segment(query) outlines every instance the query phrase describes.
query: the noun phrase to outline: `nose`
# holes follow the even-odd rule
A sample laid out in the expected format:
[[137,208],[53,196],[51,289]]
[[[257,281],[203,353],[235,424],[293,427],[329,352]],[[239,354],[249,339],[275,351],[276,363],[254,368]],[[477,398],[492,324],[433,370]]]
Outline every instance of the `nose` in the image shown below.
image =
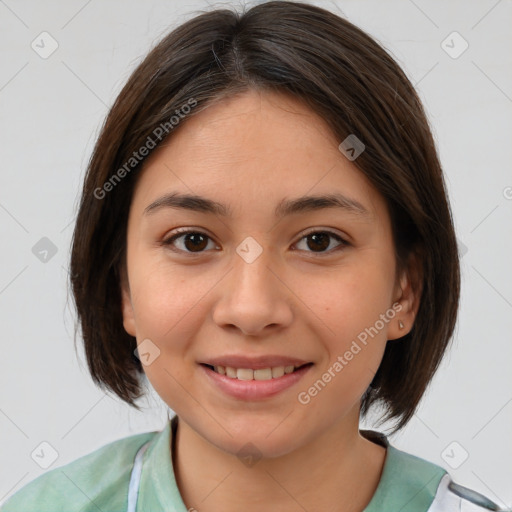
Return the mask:
[[273,330],[278,330],[287,326],[292,322],[293,310],[291,302],[293,295],[282,276],[273,268],[278,266],[272,264],[270,250],[266,247],[255,261],[247,262],[237,254],[234,255],[233,267],[222,280],[223,285],[219,287],[220,296],[214,307],[213,319],[217,325],[223,328],[236,329],[245,335],[256,336],[266,335]]

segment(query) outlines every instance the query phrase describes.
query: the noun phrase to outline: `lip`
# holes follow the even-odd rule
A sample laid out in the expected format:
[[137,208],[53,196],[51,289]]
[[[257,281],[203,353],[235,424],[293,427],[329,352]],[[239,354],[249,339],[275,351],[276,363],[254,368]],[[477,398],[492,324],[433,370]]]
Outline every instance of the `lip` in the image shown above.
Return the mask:
[[241,355],[226,355],[200,361],[201,364],[207,364],[213,366],[220,366],[236,368],[242,368],[259,369],[282,366],[301,366],[310,362],[305,360],[276,355],[268,355],[252,357]]
[[[277,378],[273,378],[269,380],[240,380],[222,375],[215,372],[204,364],[199,364],[200,371],[215,385],[217,389],[230,396],[242,400],[249,401],[261,400],[272,397],[291,387],[300,381],[313,365],[313,363],[309,364],[290,373]],[[285,366],[281,364],[276,366]],[[238,366],[240,369],[244,366]]]

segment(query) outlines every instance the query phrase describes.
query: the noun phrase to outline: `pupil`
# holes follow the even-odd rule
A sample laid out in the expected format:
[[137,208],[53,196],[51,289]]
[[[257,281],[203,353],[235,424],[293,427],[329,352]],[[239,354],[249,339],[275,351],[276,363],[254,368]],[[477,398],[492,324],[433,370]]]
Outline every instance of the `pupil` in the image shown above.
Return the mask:
[[[205,240],[206,242],[206,237],[205,237],[201,234],[197,233],[193,233],[191,234],[187,234],[185,237],[185,245],[188,250],[199,249],[203,249],[206,247]],[[190,246],[189,242],[192,242],[192,246]]]
[[[311,249],[317,249],[324,250],[328,248],[329,244],[329,235],[326,233],[317,233],[308,236],[308,247]],[[187,234],[185,238],[185,245],[187,249],[192,251],[195,249],[203,250],[206,246],[206,238],[202,234],[196,233]],[[313,240],[313,244],[309,243]]]
[[[329,245],[329,235],[325,233],[321,233],[317,234],[309,235],[308,238],[312,239],[316,243],[320,242],[320,247],[316,246],[317,250],[319,248],[323,250],[327,248]],[[311,246],[308,242],[308,246],[310,249],[314,249],[316,247],[311,247]]]

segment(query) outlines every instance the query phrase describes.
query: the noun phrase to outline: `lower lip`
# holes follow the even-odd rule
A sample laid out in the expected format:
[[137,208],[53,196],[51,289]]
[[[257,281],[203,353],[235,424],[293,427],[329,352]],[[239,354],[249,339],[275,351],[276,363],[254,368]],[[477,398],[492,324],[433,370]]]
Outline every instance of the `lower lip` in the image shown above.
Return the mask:
[[256,400],[263,399],[274,396],[296,384],[310,369],[313,365],[305,366],[293,372],[280,377],[267,380],[240,380],[222,375],[201,364],[200,368],[213,383],[223,392],[235,398],[243,400]]

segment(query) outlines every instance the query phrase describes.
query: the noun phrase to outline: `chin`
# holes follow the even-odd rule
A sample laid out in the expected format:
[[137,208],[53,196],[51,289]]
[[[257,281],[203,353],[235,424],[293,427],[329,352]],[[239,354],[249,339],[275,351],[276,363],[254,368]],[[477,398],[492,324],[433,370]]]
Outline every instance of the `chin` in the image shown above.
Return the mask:
[[286,455],[294,450],[297,447],[288,440],[277,438],[271,441],[263,435],[258,436],[241,436],[234,439],[224,440],[218,448],[238,458],[245,465],[250,467],[262,459],[270,459],[280,457]]
[[253,422],[249,422],[244,426],[241,421],[239,424],[240,430],[235,432],[230,428],[226,429],[230,432],[231,436],[222,429],[221,434],[214,437],[208,431],[206,438],[209,442],[225,452],[237,457],[243,462],[245,458],[252,460],[258,460],[264,458],[274,458],[283,456],[295,450],[300,442],[296,435],[291,434],[283,425],[276,428],[277,423],[271,428],[261,428]]

